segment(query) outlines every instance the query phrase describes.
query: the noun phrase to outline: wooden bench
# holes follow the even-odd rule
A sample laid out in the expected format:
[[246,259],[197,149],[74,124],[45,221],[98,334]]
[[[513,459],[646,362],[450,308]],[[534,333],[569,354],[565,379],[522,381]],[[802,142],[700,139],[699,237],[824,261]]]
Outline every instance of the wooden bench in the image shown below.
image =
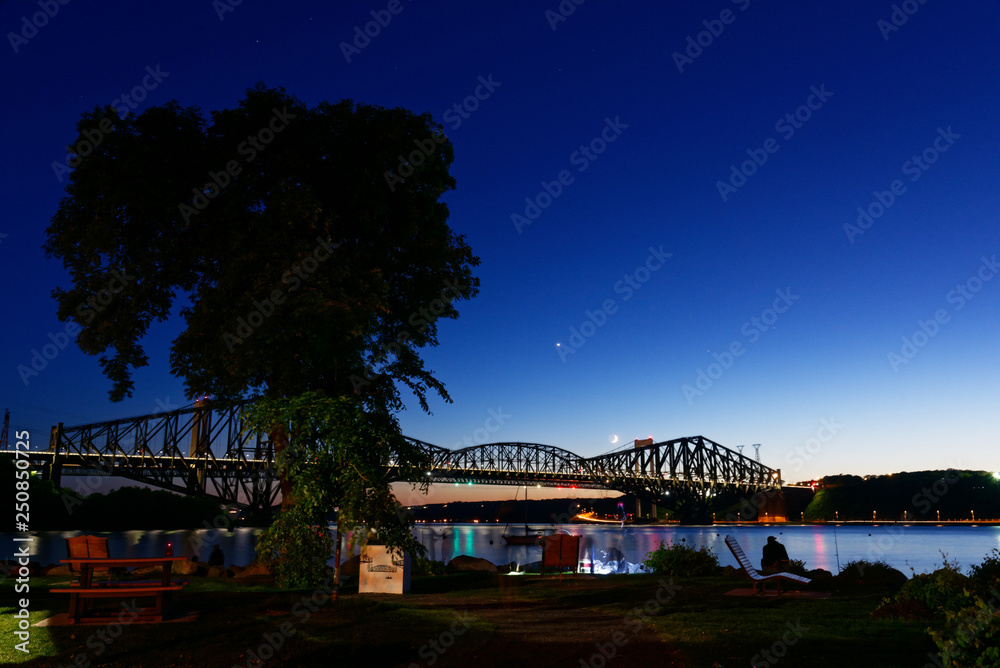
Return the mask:
[[[184,557],[163,557],[118,558],[96,557],[72,557],[61,562],[70,564],[71,569],[80,570],[79,582],[63,588],[50,589],[51,593],[70,593],[70,607],[69,614],[75,624],[83,620],[107,619],[107,611],[94,610],[94,600],[101,598],[116,597],[122,599],[133,597],[151,597],[155,599],[155,605],[152,609],[144,608],[137,614],[140,618],[162,620],[165,598],[186,585],[188,581],[171,579],[172,563],[184,561]],[[161,566],[162,578],[158,581],[94,581],[93,574],[101,572],[110,572],[116,568],[137,567]]]
[[164,593],[180,590],[184,585],[152,585],[139,587],[125,586],[114,586],[55,588],[49,589],[50,593],[67,593],[71,595],[70,615],[74,623],[78,623],[82,620],[103,617],[100,613],[90,608],[84,616],[85,602],[91,599],[98,598],[113,597],[125,599],[131,597],[151,597],[155,599],[155,605],[152,609],[142,608],[136,611],[139,618],[162,621],[164,606]]
[[[122,587],[124,586],[131,587],[161,586],[165,585],[159,580],[119,580],[111,582],[107,581],[91,582],[91,588]],[[190,584],[189,580],[172,579],[168,584],[170,585],[183,586]],[[69,587],[76,588],[80,587],[80,582],[66,582],[57,584],[67,584]]]
[[[785,580],[807,584],[811,582],[809,578],[785,572],[763,575],[758,572],[734,537],[726,535],[725,542],[739,563],[745,575],[753,581],[754,594],[766,594],[766,583],[773,580],[777,586],[777,594],[781,596],[781,581]],[[762,589],[758,593],[758,584]]]

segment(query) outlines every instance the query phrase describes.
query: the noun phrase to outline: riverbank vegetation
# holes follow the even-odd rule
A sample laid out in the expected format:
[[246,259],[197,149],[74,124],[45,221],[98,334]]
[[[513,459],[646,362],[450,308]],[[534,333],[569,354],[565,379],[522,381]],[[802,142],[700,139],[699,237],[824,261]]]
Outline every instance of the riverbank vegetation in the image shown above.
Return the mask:
[[[403,666],[417,665],[454,666],[565,665],[602,665],[613,658],[625,665],[764,665],[769,659],[785,657],[786,665],[839,666],[846,660],[883,667],[924,665],[936,647],[926,632],[930,619],[877,618],[871,614],[891,592],[882,586],[837,586],[826,600],[729,596],[725,593],[750,584],[739,576],[668,577],[655,575],[534,577],[472,572],[414,578],[410,595],[358,595],[355,587],[345,587],[334,604],[324,590],[279,590],[271,580],[191,578],[191,584],[174,596],[174,610],[197,618],[161,624],[31,627],[31,655],[12,651],[10,644],[0,649],[0,662],[32,666],[87,665],[118,666],[251,666],[254,657],[265,659],[268,666],[322,665],[335,656],[338,665]],[[32,623],[67,609],[67,599],[46,593],[58,578],[32,578],[31,613]],[[13,608],[1,608],[3,637],[12,637]],[[13,582],[0,586],[8,602]]]
[[1000,478],[990,471],[944,470],[905,472],[874,476],[840,475],[823,477],[819,482],[817,492],[803,513],[806,521],[827,520],[868,520],[874,516],[880,520],[951,520],[1000,519]]
[[[29,480],[30,516],[30,528],[37,531],[64,530],[105,531],[151,529],[171,530],[178,529],[200,529],[213,526],[212,522],[223,510],[217,499],[182,495],[162,490],[155,490],[144,487],[122,487],[107,493],[82,493],[69,488],[57,488],[52,482],[33,475]],[[14,531],[14,504],[4,504],[0,511],[0,525],[3,531]],[[0,479],[14,480],[14,466],[10,457],[0,456]]]

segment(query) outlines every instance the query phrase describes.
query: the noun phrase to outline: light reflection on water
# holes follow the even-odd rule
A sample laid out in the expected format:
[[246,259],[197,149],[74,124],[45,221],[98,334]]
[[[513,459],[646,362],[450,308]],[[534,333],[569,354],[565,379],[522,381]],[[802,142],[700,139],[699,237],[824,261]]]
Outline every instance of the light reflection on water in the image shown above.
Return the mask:
[[[957,560],[965,571],[971,564],[979,564],[993,548],[1000,548],[1000,526],[928,526],[883,524],[874,526],[816,526],[723,525],[715,526],[625,526],[563,525],[555,527],[581,537],[581,554],[604,560],[613,549],[620,550],[628,561],[639,562],[662,541],[681,541],[696,546],[706,545],[714,551],[723,565],[738,565],[724,542],[725,535],[733,534],[754,562],[758,562],[768,536],[775,535],[786,547],[791,558],[805,560],[807,568],[823,568],[836,574],[838,561],[841,566],[853,560],[884,561],[907,574],[933,571],[942,564],[942,551],[947,553],[949,561]],[[415,536],[428,550],[429,558],[445,561],[462,554],[484,558],[498,564],[538,561],[541,555],[540,547],[508,546],[502,542],[500,526],[451,524],[419,524],[414,529]]]
[[[873,526],[758,526],[630,526],[558,525],[552,528],[581,536],[581,554],[604,561],[612,550],[619,550],[629,562],[639,562],[663,540],[711,547],[723,565],[737,565],[723,541],[727,534],[734,535],[755,564],[769,535],[775,535],[785,545],[791,558],[805,560],[807,568],[823,568],[832,572],[854,559],[883,560],[907,574],[931,571],[941,566],[943,551],[966,571],[970,565],[980,563],[993,548],[1000,548],[1000,526],[927,526],[885,524]],[[253,561],[258,528],[238,528],[231,533],[204,530],[87,532],[107,536],[110,555],[124,557],[147,557],[163,555],[167,543],[172,542],[175,556],[197,555],[205,561],[216,543],[226,554],[226,563],[244,565]],[[499,565],[514,562],[521,564],[540,560],[541,548],[532,546],[506,546],[501,538],[503,528],[498,525],[466,524],[418,524],[413,533],[427,549],[429,558],[446,562],[458,555],[481,557]],[[33,532],[32,560],[48,565],[66,557],[65,538],[84,532]],[[2,533],[0,539],[4,557],[11,559],[17,546],[12,539],[23,534]]]

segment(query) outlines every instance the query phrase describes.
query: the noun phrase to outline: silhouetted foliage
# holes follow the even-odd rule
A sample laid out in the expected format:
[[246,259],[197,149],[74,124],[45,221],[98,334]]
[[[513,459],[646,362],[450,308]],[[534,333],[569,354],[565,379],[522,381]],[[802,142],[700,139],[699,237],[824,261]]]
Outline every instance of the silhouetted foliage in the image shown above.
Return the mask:
[[805,512],[806,520],[871,519],[874,510],[878,520],[904,520],[925,520],[936,520],[940,511],[940,520],[969,520],[974,509],[977,519],[1000,518],[1000,483],[992,473],[981,471],[961,471],[951,469],[944,471],[902,472],[888,475],[872,476],[862,479],[856,476],[833,476],[835,484],[828,486],[826,477],[821,480],[821,485]]

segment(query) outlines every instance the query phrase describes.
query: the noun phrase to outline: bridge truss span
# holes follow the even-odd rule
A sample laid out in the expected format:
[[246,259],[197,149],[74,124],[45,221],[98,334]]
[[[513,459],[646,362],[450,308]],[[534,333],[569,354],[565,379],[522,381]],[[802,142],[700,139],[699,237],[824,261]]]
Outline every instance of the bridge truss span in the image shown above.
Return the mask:
[[536,485],[566,487],[606,488],[595,477],[588,461],[569,451],[555,446],[520,442],[504,442],[473,446],[453,451],[441,449],[435,458],[430,477],[434,482],[476,482],[506,485]]
[[[279,477],[269,436],[247,430],[244,420],[245,404],[219,404],[199,403],[186,409],[70,427],[53,427],[49,450],[30,452],[31,466],[59,484],[60,475],[106,475],[120,476],[176,492],[213,497],[227,503],[248,507],[269,507],[277,501],[279,490]],[[408,437],[403,438],[425,452],[428,470],[402,473],[391,460],[386,464],[391,481],[471,483],[602,489],[629,493],[661,503],[669,496],[700,500],[717,493],[748,493],[781,488],[780,473],[700,435],[676,439],[588,458],[556,446],[521,442],[492,443],[451,450]]]

